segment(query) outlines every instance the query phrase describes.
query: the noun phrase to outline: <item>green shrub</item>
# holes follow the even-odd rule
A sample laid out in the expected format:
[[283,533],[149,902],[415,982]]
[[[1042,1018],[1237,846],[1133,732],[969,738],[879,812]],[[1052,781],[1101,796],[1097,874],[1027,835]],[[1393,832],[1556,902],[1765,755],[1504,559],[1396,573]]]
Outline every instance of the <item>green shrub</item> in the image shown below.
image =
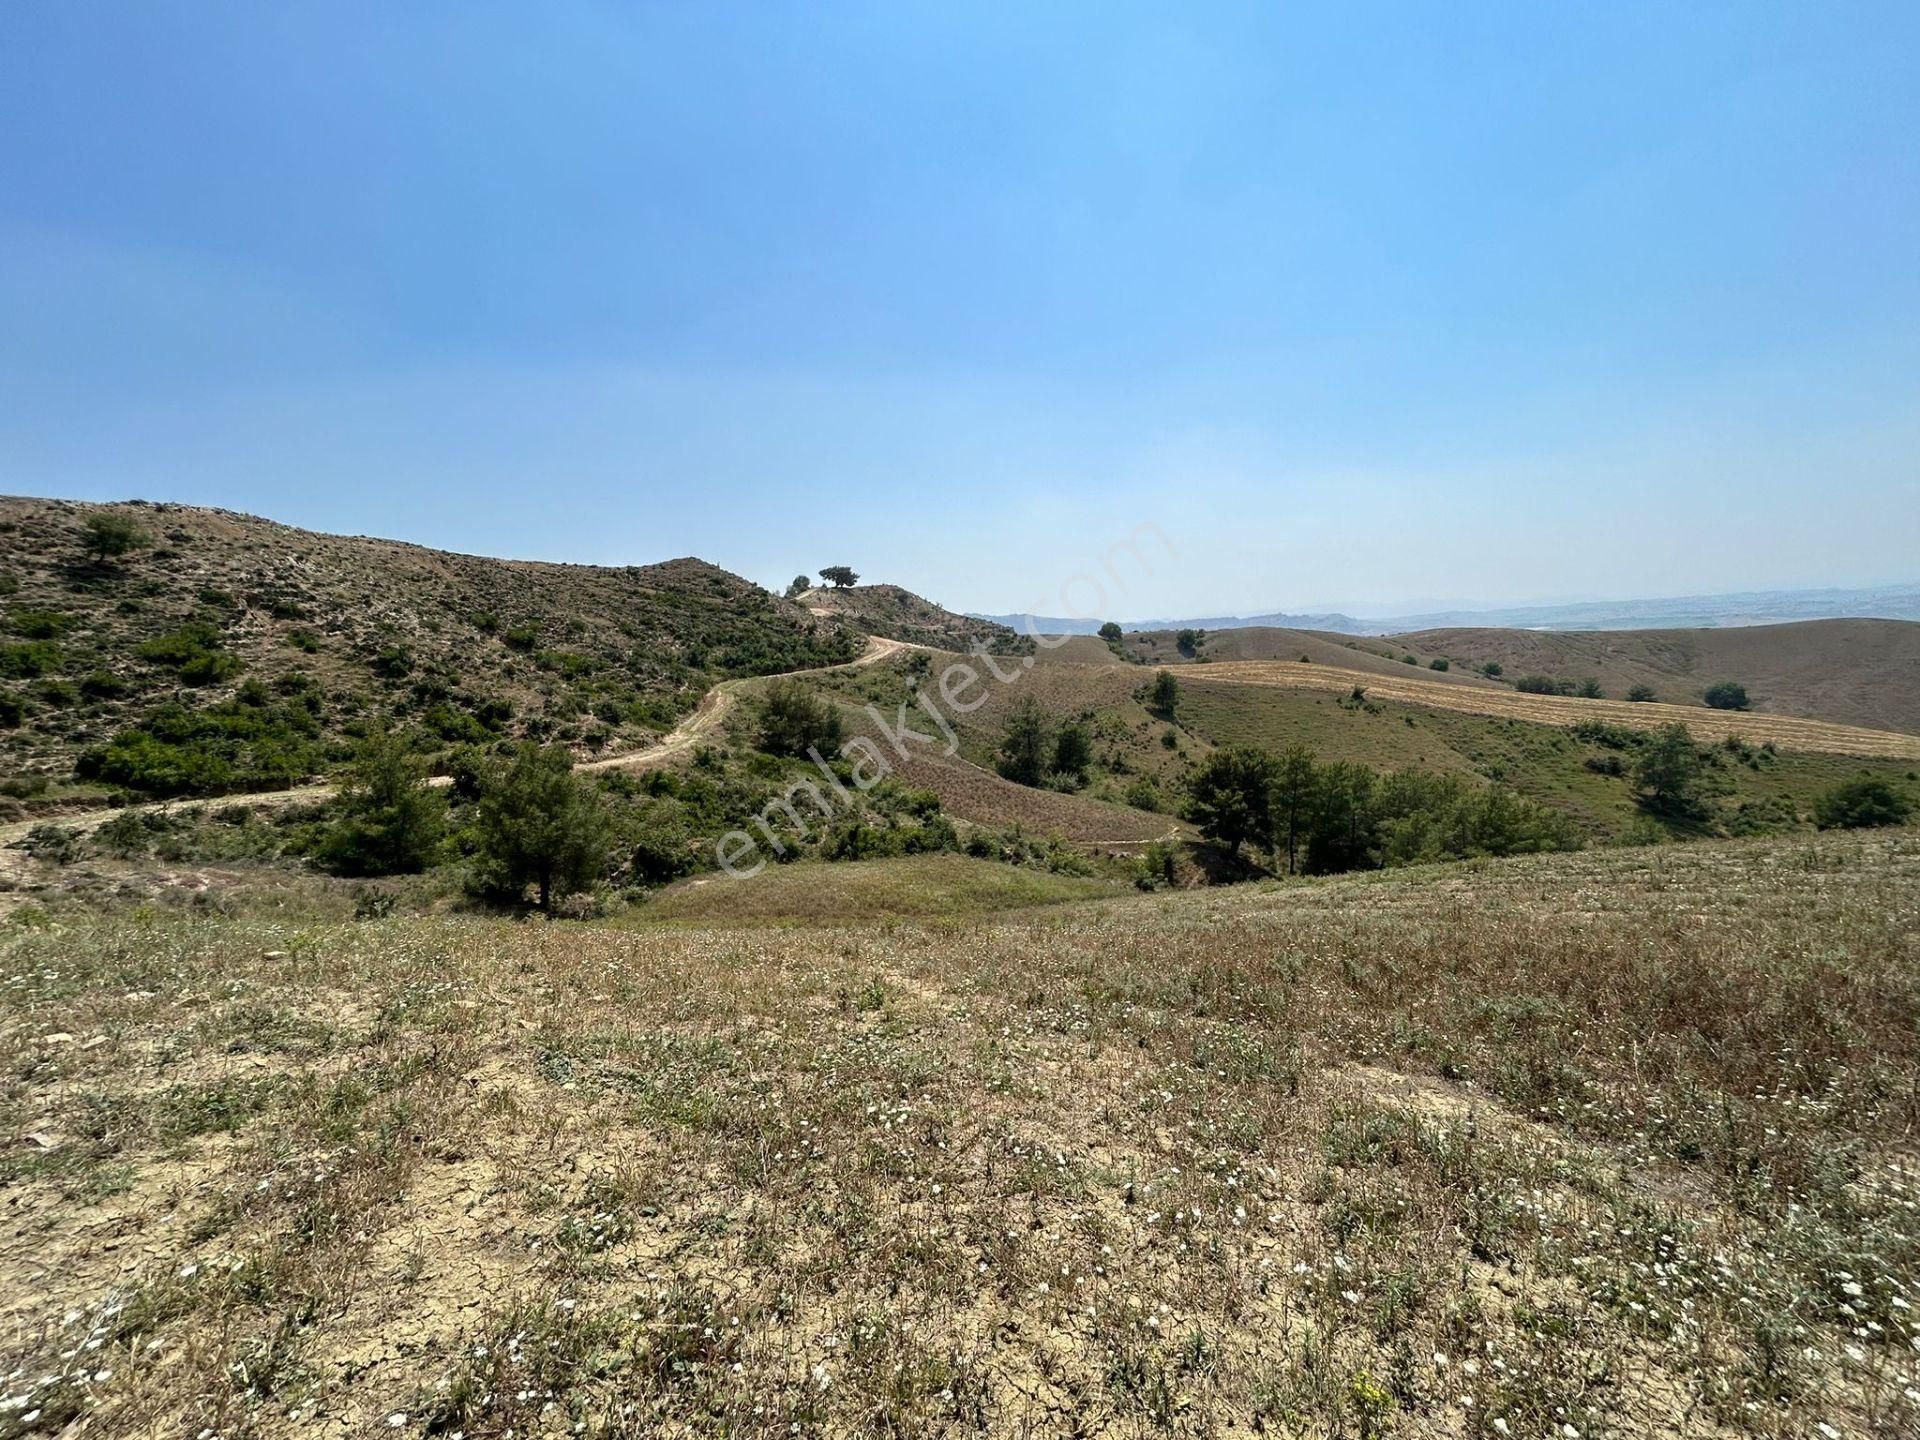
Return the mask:
[[124,696],[128,690],[126,682],[114,672],[102,668],[92,672],[83,679],[80,686],[81,693],[87,698],[95,700],[108,700]]
[[563,747],[522,744],[511,758],[487,769],[474,827],[476,876],[483,893],[519,903],[531,886],[541,908],[548,911],[556,900],[591,886],[603,875],[613,836],[610,820],[600,795],[585,778],[572,774],[572,756]]
[[61,662],[61,652],[54,642],[44,640],[0,646],[0,676],[25,679],[36,678],[59,669]]
[[1915,810],[1912,800],[1883,776],[1864,774],[1831,788],[1815,804],[1815,820],[1821,829],[1867,828],[1904,824]]
[[1435,657],[1428,662],[1430,669],[1439,672],[1445,672],[1450,670],[1450,661],[1442,657]]
[[1631,686],[1625,698],[1630,702],[1639,703],[1655,702],[1657,698],[1656,693],[1650,685],[1642,683]]
[[1705,702],[1709,707],[1724,710],[1747,710],[1750,706],[1749,696],[1743,684],[1730,681],[1722,681],[1708,688],[1704,695]]
[[838,749],[845,729],[840,712],[832,702],[817,695],[811,687],[797,680],[778,680],[768,685],[759,705],[758,748],[772,755],[805,757],[810,750],[825,757]]
[[0,690],[0,729],[13,729],[21,725],[25,719],[26,708],[22,699],[12,692]]
[[73,617],[47,610],[32,609],[13,612],[10,618],[11,628],[26,640],[55,640],[75,624]]

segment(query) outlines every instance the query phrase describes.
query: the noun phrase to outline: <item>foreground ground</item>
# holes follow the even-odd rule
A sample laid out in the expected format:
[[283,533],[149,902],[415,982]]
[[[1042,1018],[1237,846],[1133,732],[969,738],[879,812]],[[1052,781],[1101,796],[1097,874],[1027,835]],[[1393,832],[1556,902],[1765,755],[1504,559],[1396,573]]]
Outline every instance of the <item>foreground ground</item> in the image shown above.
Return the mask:
[[211,1435],[910,1434],[1904,1435],[1920,1424],[1920,1037],[1920,839],[1899,833],[1573,854],[1274,886],[1059,905],[992,918],[735,928],[708,921],[622,927],[423,917],[344,924],[241,918],[16,919],[1,933],[0,1433]]

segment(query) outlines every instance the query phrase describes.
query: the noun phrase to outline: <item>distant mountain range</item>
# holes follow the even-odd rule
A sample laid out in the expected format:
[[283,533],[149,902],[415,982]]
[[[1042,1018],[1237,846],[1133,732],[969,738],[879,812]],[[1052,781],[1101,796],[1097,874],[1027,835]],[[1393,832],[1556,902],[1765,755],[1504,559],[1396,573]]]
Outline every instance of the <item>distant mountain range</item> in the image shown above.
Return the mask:
[[[1340,613],[1285,613],[1121,621],[1127,631],[1152,631],[1185,628],[1216,630],[1261,627],[1327,631],[1355,635],[1385,635],[1442,628],[1493,627],[1565,631],[1726,627],[1833,618],[1870,618],[1920,620],[1920,583],[1870,588],[1763,591],[1713,595],[1547,605],[1528,605],[1482,610],[1453,610],[1364,619]],[[1016,613],[975,616],[1027,632],[1046,634],[1093,634],[1102,621]]]

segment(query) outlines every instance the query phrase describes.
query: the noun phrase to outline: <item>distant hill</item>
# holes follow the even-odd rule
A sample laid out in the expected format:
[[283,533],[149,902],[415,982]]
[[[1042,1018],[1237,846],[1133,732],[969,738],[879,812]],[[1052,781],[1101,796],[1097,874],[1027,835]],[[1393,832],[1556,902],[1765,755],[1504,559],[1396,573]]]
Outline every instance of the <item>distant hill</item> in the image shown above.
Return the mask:
[[[817,614],[697,558],[627,568],[555,564],[460,555],[392,541],[314,533],[227,511],[141,502],[113,505],[5,497],[0,506],[0,674],[0,775],[60,777],[78,764],[85,777],[155,793],[260,788],[306,776],[340,755],[354,735],[388,718],[451,745],[521,736],[570,742],[585,751],[615,752],[668,727],[719,678],[807,667],[851,658],[863,645],[857,627],[831,614]],[[85,553],[83,527],[100,516],[130,521],[147,543],[118,558],[97,561]]]
[[[1576,631],[1611,629],[1740,627],[1819,618],[1874,618],[1920,620],[1920,583],[1869,588],[1766,591],[1700,596],[1449,610],[1364,619],[1338,612],[1303,614],[1278,613],[1120,621],[1127,631],[1218,630],[1264,628],[1325,631],[1351,635],[1389,635],[1446,627],[1497,627]],[[1020,613],[983,617],[1032,634],[1095,634],[1103,621]]]
[[1029,654],[1035,646],[1031,639],[994,620],[953,613],[895,584],[819,588],[804,593],[798,602],[817,615],[842,619],[865,633],[942,649],[965,651],[978,641],[995,654]]
[[1837,619],[1762,626],[1557,633],[1481,627],[1440,629],[1397,635],[1391,641],[1422,656],[1441,655],[1480,665],[1498,661],[1509,680],[1527,674],[1597,678],[1609,695],[1623,698],[1634,685],[1646,685],[1661,702],[1699,705],[1708,686],[1727,679],[1744,684],[1756,711],[1920,733],[1920,623],[1900,620]]

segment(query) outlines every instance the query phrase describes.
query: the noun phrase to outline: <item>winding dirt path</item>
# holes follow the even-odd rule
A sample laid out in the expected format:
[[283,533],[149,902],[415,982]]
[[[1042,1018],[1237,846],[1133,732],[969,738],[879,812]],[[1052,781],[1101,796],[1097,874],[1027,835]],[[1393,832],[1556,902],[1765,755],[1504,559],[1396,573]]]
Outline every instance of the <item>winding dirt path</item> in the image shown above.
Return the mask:
[[[209,805],[245,805],[276,808],[331,799],[337,787],[330,783],[316,783],[280,790],[182,798],[45,815],[0,826],[0,884],[16,880],[30,873],[31,857],[15,846],[38,825],[52,824],[86,835],[113,817],[125,814],[166,814]],[[744,688],[779,676],[758,676],[723,680],[709,690],[692,713],[654,744],[624,754],[577,763],[575,769],[584,772],[650,768],[691,748],[720,725]],[[906,642],[870,635],[867,650],[850,662],[786,673],[798,675],[816,675],[872,665],[916,647]],[[427,783],[439,787],[451,783],[447,776],[435,776]]]

